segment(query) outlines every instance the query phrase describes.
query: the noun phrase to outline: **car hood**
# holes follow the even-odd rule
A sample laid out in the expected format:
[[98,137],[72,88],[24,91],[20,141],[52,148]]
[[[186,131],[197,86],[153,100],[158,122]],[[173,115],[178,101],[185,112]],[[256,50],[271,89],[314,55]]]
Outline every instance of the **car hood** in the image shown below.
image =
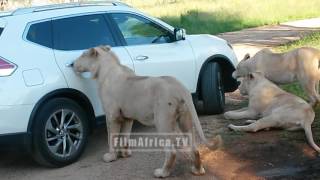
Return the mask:
[[197,35],[187,35],[186,38],[187,39],[192,42],[197,41],[206,41],[204,42],[210,41],[212,44],[212,40],[213,41],[217,43],[221,43],[226,44],[227,42],[227,41],[216,36],[208,34],[199,34]]
[[217,54],[226,56],[232,63],[235,67],[237,66],[238,62],[238,61],[234,52],[230,45],[229,46],[227,41],[218,37],[212,35],[206,34],[201,34],[197,35],[187,35],[185,39],[189,42],[193,49],[196,56],[197,57],[205,56],[210,57],[211,55],[215,55]]

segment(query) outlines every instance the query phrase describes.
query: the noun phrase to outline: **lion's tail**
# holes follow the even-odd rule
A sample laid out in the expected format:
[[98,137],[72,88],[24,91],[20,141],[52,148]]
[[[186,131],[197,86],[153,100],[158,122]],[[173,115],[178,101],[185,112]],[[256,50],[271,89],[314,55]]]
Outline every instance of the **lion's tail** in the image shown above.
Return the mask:
[[222,145],[222,139],[220,135],[217,135],[214,139],[212,143],[207,140],[205,136],[199,120],[198,116],[191,98],[190,97],[191,101],[190,99],[187,103],[188,109],[189,109],[192,116],[192,120],[196,130],[197,131],[199,136],[200,136],[201,141],[206,144],[206,145],[209,149],[214,150],[218,148]]
[[311,126],[310,124],[306,123],[304,128],[306,137],[307,137],[308,142],[312,148],[318,152],[319,153],[320,153],[320,149],[319,146],[316,145],[314,141],[312,133]]

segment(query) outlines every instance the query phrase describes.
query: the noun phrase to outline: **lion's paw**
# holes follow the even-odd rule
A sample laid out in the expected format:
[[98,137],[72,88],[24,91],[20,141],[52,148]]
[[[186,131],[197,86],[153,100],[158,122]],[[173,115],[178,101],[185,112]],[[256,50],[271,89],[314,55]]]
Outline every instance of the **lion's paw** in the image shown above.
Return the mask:
[[237,131],[237,127],[235,125],[231,124],[229,124],[228,127],[231,131],[232,130]]
[[117,158],[117,157],[116,153],[106,153],[105,155],[104,153],[103,160],[108,163],[109,162],[115,161]]
[[232,119],[231,118],[230,114],[232,113],[229,112],[225,112],[224,114],[224,118],[228,120]]
[[198,169],[194,166],[192,166],[191,170],[192,174],[199,176],[200,176],[205,174],[205,170],[202,166],[200,167],[202,168]]
[[154,171],[154,176],[158,178],[164,178],[169,176],[171,174],[169,172],[161,168],[159,168]]

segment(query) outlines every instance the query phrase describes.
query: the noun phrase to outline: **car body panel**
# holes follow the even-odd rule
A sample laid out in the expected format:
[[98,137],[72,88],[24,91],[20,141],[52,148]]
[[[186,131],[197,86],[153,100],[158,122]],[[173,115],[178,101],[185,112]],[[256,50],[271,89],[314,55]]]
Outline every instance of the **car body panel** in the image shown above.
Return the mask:
[[32,111],[33,107],[33,105],[20,105],[6,106],[0,105],[0,112],[1,116],[0,123],[0,134],[9,134],[14,133],[27,132],[28,120]]
[[[186,41],[179,41],[177,42],[160,44],[148,45],[126,46],[126,48],[131,56],[134,63],[136,75],[149,76],[164,76],[162,75],[172,76],[176,78],[191,92],[195,92],[196,88],[195,67],[195,58],[192,50],[190,44]],[[145,56],[148,58],[144,60],[138,60],[138,58]]]
[[[82,53],[85,50],[72,51],[68,51],[54,50],[55,58],[57,63],[60,68],[61,72],[62,72],[67,83],[69,88],[76,89],[80,91],[86,95],[90,101],[93,107],[96,116],[100,116],[104,114],[104,112],[98,94],[97,85],[94,79],[91,79],[89,75],[89,77],[83,76],[80,75],[75,73],[72,67],[68,66],[70,64],[76,60]],[[132,60],[127,51],[122,47],[114,47],[113,50],[117,56],[121,57],[121,62],[122,64],[127,66],[132,69],[134,69]]]
[[[84,51],[63,51],[51,49],[26,40],[25,35],[30,24],[42,21],[73,16],[102,13],[121,12],[133,13],[148,19],[160,25],[173,33],[174,28],[166,23],[132,8],[124,6],[82,6],[84,7],[64,8],[37,12],[25,13],[16,13],[19,15],[9,15],[4,17],[0,17],[0,27],[5,27],[0,37],[0,41],[1,57],[17,65],[17,69],[11,76],[5,77],[0,77],[0,113],[3,114],[0,119],[0,134],[9,134],[14,133],[27,132],[28,125],[32,120],[30,116],[39,101],[48,94],[57,90],[70,88],[78,90],[87,96],[94,110],[94,114],[97,116],[103,115],[103,109],[97,93],[97,86],[94,80],[82,77],[74,73],[72,68],[65,66],[74,60]],[[197,87],[197,83],[202,65],[211,57],[215,55],[223,55],[234,67],[238,64],[233,51],[228,45],[226,41],[210,35],[188,35],[186,40],[165,44],[130,46],[124,46],[112,47],[113,50],[120,58],[121,63],[132,69],[139,75],[149,75],[153,76],[170,75],[175,77],[179,80],[188,88],[191,93],[195,92]],[[147,55],[150,59],[146,61],[138,61],[134,58],[140,55]],[[31,74],[24,73],[33,70]],[[42,77],[32,77],[39,75],[40,73]]]

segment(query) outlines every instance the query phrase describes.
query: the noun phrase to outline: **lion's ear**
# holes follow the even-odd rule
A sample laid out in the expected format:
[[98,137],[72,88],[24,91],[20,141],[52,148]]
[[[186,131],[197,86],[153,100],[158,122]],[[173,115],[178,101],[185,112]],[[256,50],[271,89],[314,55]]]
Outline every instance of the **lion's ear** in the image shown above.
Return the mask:
[[101,46],[98,47],[106,52],[109,52],[111,50],[111,46],[107,45],[105,46],[101,45]]
[[243,61],[248,60],[246,59],[250,59],[250,54],[249,53],[245,54],[245,55],[243,59]]
[[92,57],[97,57],[99,55],[98,51],[94,48],[90,48],[89,51],[89,55]]

